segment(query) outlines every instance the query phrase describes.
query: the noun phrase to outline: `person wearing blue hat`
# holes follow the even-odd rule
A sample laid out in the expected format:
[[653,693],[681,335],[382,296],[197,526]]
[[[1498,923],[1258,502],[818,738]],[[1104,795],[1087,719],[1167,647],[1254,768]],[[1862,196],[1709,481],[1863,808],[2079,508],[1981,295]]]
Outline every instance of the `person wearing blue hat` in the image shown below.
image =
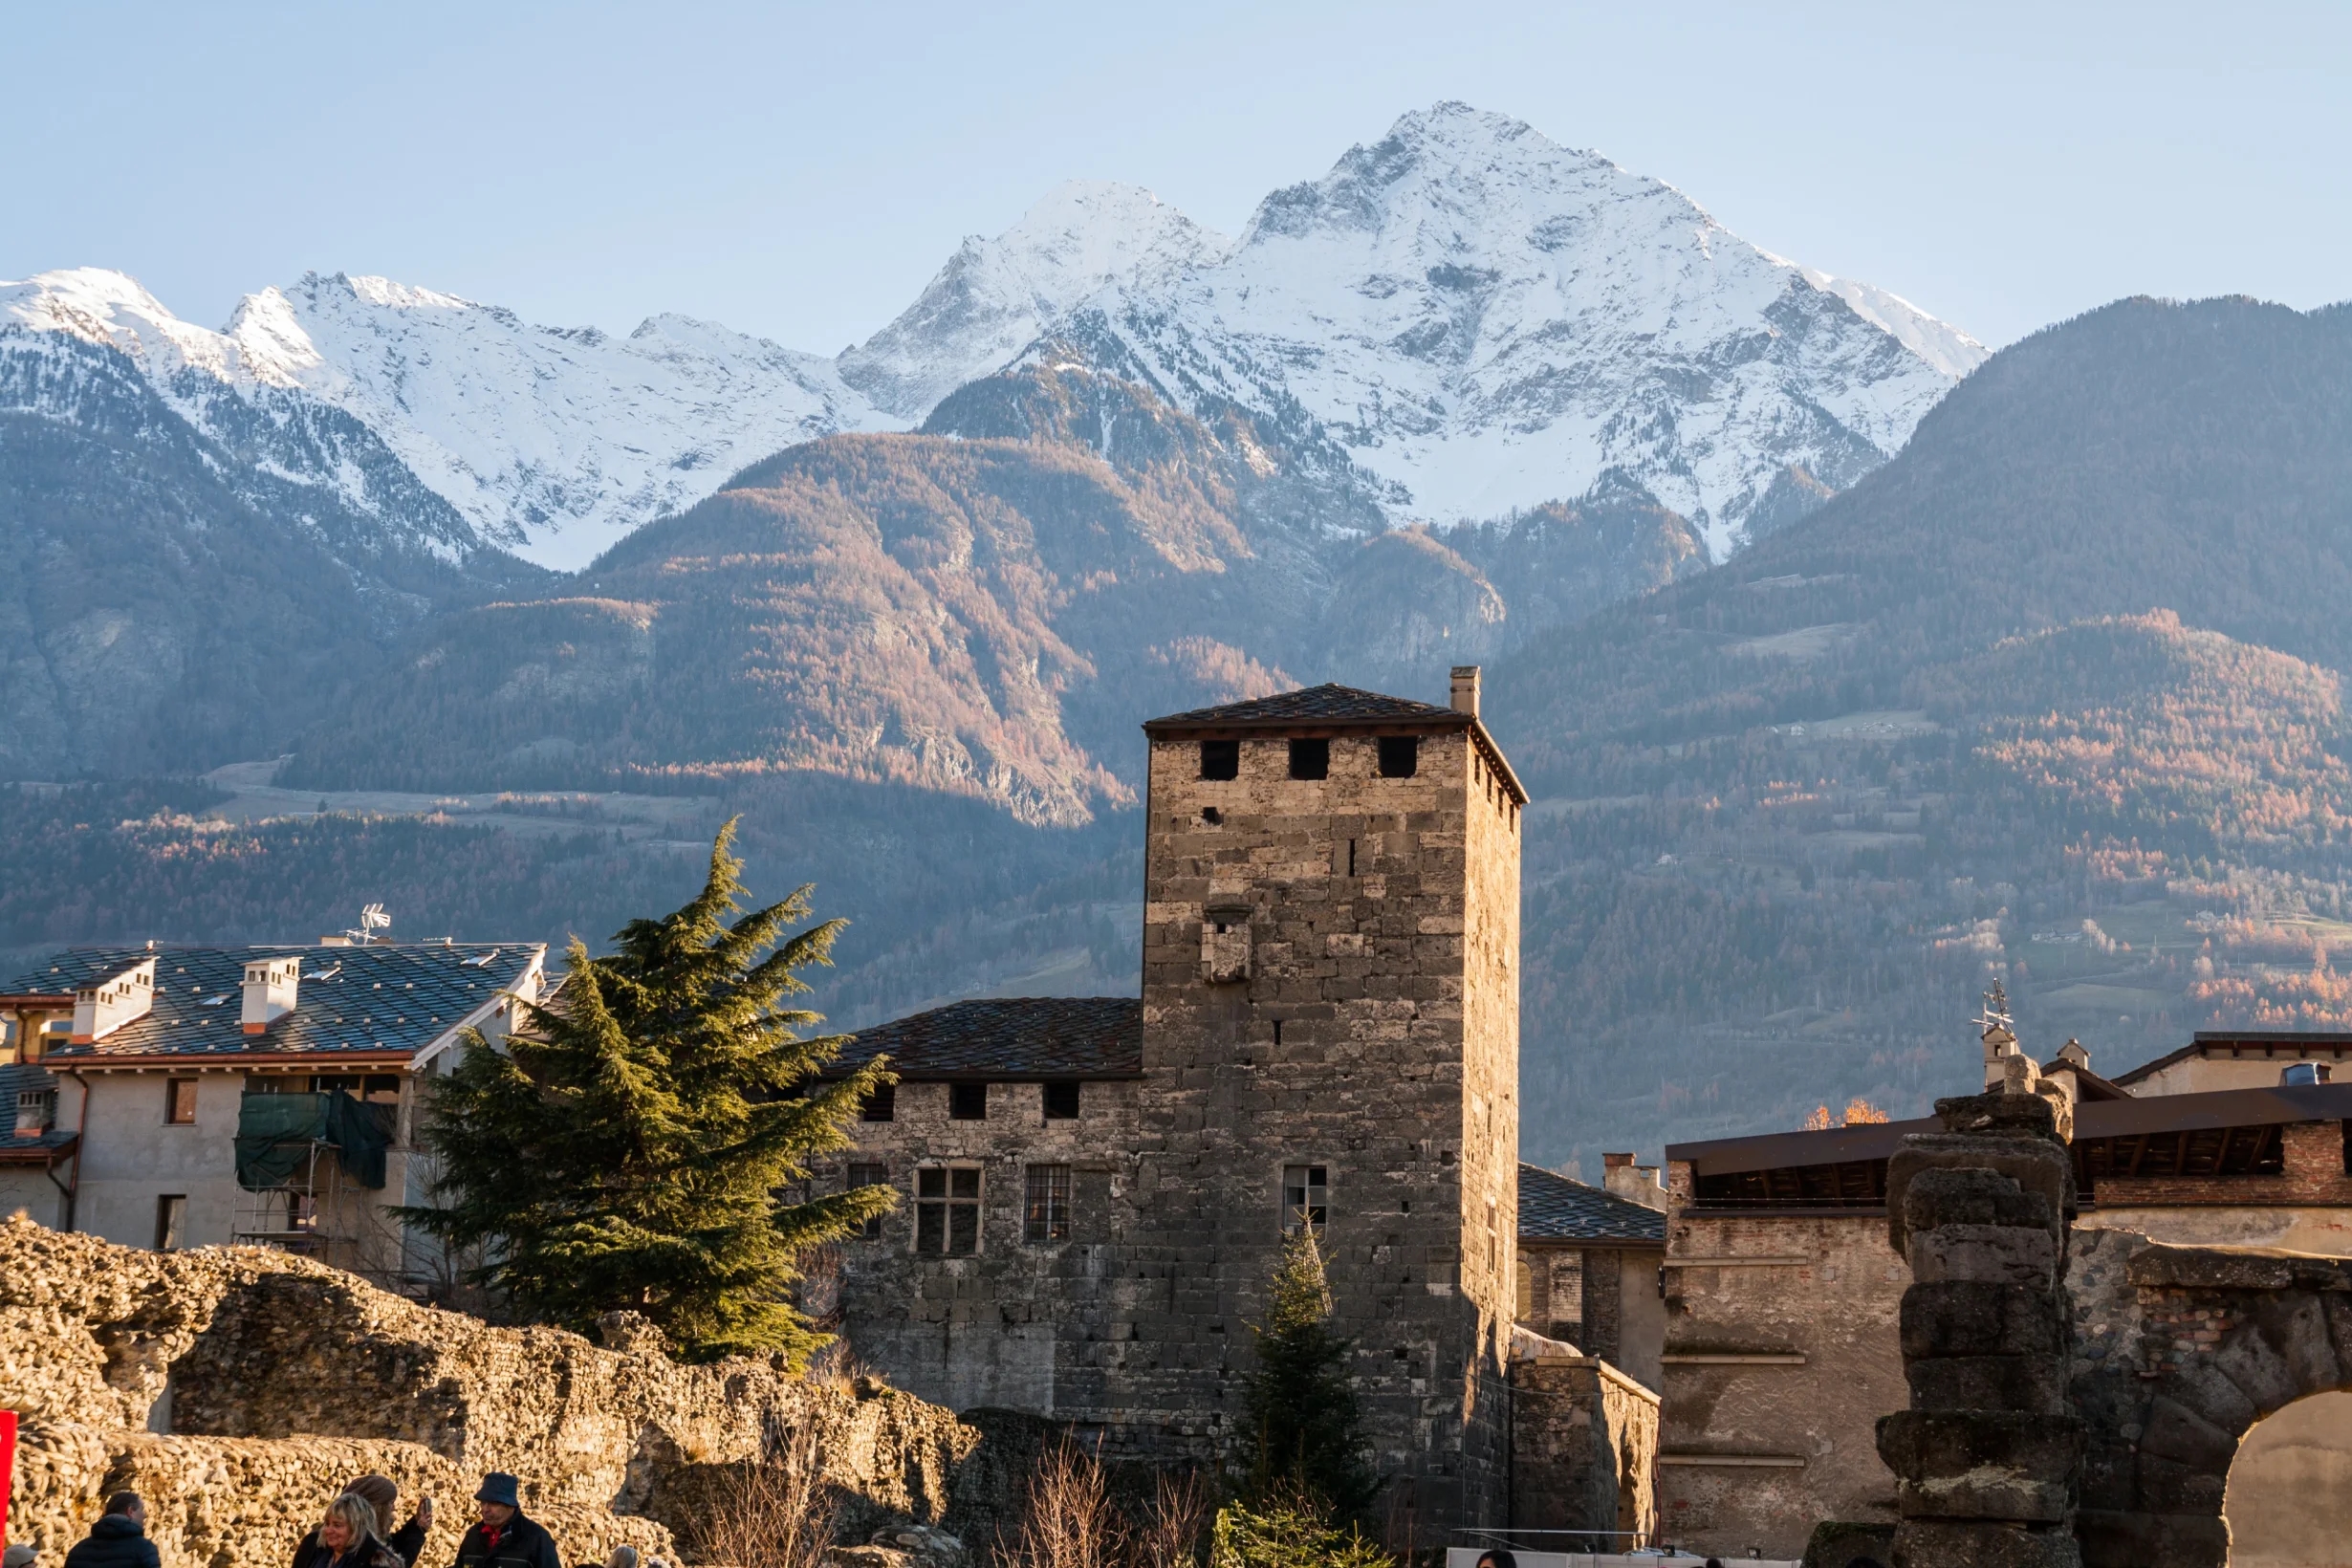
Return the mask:
[[453,1568],[563,1568],[555,1543],[547,1530],[522,1514],[516,1476],[503,1472],[489,1472],[475,1495],[478,1506],[478,1522],[468,1529],[460,1545]]

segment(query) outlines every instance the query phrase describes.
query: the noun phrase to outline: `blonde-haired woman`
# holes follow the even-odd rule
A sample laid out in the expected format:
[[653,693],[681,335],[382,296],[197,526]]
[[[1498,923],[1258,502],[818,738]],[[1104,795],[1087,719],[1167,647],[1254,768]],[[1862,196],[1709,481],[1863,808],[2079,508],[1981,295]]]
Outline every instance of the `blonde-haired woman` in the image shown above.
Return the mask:
[[380,1539],[374,1506],[365,1498],[352,1492],[339,1494],[328,1506],[316,1532],[320,1554],[316,1559],[316,1568],[407,1568],[401,1558]]

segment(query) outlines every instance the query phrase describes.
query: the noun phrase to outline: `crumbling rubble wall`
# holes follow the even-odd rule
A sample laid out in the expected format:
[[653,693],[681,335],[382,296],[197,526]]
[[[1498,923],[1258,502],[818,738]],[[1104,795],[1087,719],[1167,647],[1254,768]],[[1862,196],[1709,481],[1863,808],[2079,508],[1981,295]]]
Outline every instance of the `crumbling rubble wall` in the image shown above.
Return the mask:
[[1550,1549],[1580,1552],[1621,1550],[1650,1538],[1659,1522],[1653,1480],[1658,1449],[1660,1410],[1657,1395],[1599,1357],[1584,1356],[1576,1346],[1518,1329],[1513,1339],[1513,1473],[1511,1527],[1522,1531],[1591,1533],[1589,1538],[1546,1540]]
[[567,1560],[600,1559],[616,1543],[669,1552],[685,1501],[727,1468],[774,1451],[784,1434],[814,1425],[828,1478],[845,1498],[851,1533],[900,1520],[936,1525],[947,1514],[956,1474],[980,1439],[951,1413],[865,1379],[835,1385],[809,1381],[768,1360],[685,1367],[668,1360],[641,1322],[615,1320],[602,1346],[554,1329],[507,1329],[419,1305],[319,1264],[250,1248],[152,1252],[50,1230],[22,1218],[0,1224],[0,1401],[23,1419],[10,1537],[57,1552],[84,1534],[107,1492],[129,1485],[150,1498],[150,1531],[168,1568],[224,1568],[282,1561],[341,1483],[371,1469],[443,1501],[425,1556],[452,1557],[475,1479],[490,1469],[517,1473],[528,1511],[551,1527]]

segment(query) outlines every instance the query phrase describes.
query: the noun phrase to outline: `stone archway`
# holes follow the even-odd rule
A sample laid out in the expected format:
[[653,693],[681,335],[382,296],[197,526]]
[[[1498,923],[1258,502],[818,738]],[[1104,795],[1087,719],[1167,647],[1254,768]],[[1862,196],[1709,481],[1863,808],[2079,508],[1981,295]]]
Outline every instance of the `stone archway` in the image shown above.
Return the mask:
[[2352,1389],[2308,1396],[2257,1422],[2241,1440],[2229,1477],[2223,1514],[2231,1532],[2231,1568],[2352,1568]]
[[2232,1469],[2246,1434],[2261,1420],[2312,1396],[2352,1389],[2352,1262],[2254,1250],[2191,1249],[2152,1244],[2135,1234],[2076,1230],[2069,1271],[2077,1327],[2074,1403],[2085,1421],[2085,1458],[2078,1527],[2085,1568],[2225,1568],[2232,1548],[2224,1509]]

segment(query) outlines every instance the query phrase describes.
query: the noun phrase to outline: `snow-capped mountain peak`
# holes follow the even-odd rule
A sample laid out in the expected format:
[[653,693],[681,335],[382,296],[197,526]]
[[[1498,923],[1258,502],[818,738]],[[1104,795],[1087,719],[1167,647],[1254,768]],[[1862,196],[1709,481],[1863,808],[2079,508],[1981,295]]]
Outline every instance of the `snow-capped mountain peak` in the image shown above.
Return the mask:
[[1149,288],[1225,255],[1230,244],[1141,187],[1100,181],[1073,181],[1056,187],[995,238],[969,237],[909,308],[875,337],[840,357],[841,375],[886,411],[918,420],[956,386],[1002,368],[1069,312],[1112,285]]
[[866,342],[830,360],[686,316],[655,315],[627,336],[531,324],[511,310],[375,275],[312,275],[247,296],[221,332],[185,322],[124,273],[81,267],[0,285],[0,335],[98,345],[129,357],[171,410],[285,482],[324,486],[389,528],[419,490],[434,496],[427,549],[461,553],[491,540],[548,567],[578,568],[639,524],[701,500],[736,469],[791,444],[840,431],[904,429],[959,386],[1051,348],[1145,381],[1194,413],[1224,405],[1256,415],[1298,461],[1398,520],[1450,524],[1580,497],[1604,484],[1641,489],[1693,521],[1716,557],[1886,459],[1946,389],[1985,357],[1983,345],[1884,290],[1796,266],[1734,236],[1679,190],[1499,115],[1447,102],[1401,117],[1379,142],[1348,149],[1323,176],[1269,194],[1232,243],[1136,186],[1083,180],[1057,186],[994,238],[968,238],[908,309]]
[[1404,501],[1391,512],[1446,525],[1579,496],[1608,474],[1634,481],[1697,523],[1719,560],[1766,516],[1790,467],[1840,489],[1889,456],[1982,347],[1884,292],[1814,276],[1731,234],[1680,191],[1592,152],[1560,147],[1520,121],[1452,102],[1403,116],[1378,143],[1349,149],[1326,175],[1270,194],[1229,256],[1161,284],[1134,283],[1100,312],[1110,356],[1143,369],[1179,402],[1300,409]]
[[131,276],[120,272],[89,266],[43,272],[22,282],[0,282],[0,325],[33,331],[58,333],[122,351],[161,382],[188,367],[222,380],[263,380],[272,384],[286,384],[264,374],[258,378],[244,362],[239,345],[227,336],[180,319]]
[[[897,426],[843,383],[831,361],[682,316],[656,316],[621,340],[599,330],[534,327],[509,310],[373,275],[316,274],[244,298],[221,333],[185,323],[125,274],[81,268],[0,286],[0,323],[36,333],[62,333],[129,354],[176,410],[208,434],[250,423],[238,405],[284,393],[310,398],[356,420],[484,537],[551,568],[576,569],[647,519],[699,501],[734,470],[789,445],[841,430]],[[341,464],[318,457],[318,483],[345,485]]]

